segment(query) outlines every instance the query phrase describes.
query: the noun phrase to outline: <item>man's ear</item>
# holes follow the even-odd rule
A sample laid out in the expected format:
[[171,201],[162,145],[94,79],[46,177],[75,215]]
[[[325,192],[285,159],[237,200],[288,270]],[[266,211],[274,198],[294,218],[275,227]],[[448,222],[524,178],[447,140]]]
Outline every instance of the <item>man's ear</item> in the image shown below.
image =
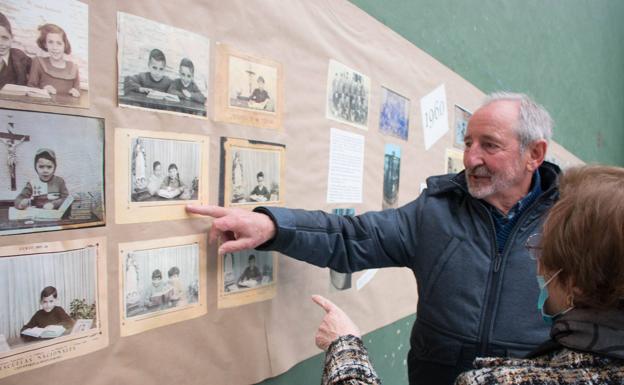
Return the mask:
[[529,157],[527,161],[527,170],[532,173],[543,163],[547,150],[548,144],[546,140],[542,139],[534,141],[530,144],[527,150],[529,154]]

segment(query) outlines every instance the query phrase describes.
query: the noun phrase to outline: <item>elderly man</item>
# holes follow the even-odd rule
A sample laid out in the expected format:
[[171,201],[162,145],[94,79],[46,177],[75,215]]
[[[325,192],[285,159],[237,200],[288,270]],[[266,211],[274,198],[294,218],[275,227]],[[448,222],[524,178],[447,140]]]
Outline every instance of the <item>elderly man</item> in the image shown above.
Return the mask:
[[497,93],[489,96],[469,121],[465,138],[464,171],[458,174],[429,177],[426,188],[418,199],[400,208],[368,213],[349,218],[313,211],[260,207],[251,212],[213,207],[188,207],[187,211],[216,217],[210,231],[211,239],[221,236],[224,241],[220,248],[220,253],[249,248],[271,249],[318,266],[327,266],[342,272],[391,266],[408,267],[413,270],[418,286],[417,318],[412,331],[408,365],[410,384],[452,384],[458,373],[472,368],[472,360],[477,356],[523,356],[548,337],[548,330],[534,309],[537,292],[535,265],[528,257],[524,244],[529,235],[540,231],[542,218],[558,197],[558,168],[544,161],[553,122],[544,109],[523,94]]

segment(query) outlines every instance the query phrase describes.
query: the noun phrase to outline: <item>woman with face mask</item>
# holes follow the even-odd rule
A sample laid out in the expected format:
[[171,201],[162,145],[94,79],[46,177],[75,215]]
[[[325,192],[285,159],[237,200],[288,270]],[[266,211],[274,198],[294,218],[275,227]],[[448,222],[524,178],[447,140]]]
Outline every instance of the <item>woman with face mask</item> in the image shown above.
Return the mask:
[[[476,369],[460,374],[455,385],[493,385],[497,384],[526,385],[567,384],[624,384],[624,168],[600,166],[587,166],[568,170],[561,180],[561,198],[550,211],[544,225],[542,234],[530,237],[527,243],[528,253],[537,263],[537,282],[541,292],[536,301],[536,309],[551,328],[550,339],[524,359],[495,357],[477,358],[474,363]],[[369,361],[356,326],[341,310],[324,298],[315,295],[314,300],[327,311],[316,337],[317,346],[327,350],[322,384],[375,384],[379,381]]]

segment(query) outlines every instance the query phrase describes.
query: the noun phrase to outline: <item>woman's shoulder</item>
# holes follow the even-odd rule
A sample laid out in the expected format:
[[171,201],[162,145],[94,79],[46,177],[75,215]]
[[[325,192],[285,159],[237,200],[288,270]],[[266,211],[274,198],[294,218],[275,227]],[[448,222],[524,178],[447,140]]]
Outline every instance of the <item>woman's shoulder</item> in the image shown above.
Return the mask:
[[528,359],[502,358],[477,358],[474,364],[477,369],[465,372],[459,375],[456,381],[455,385],[496,385],[500,384],[513,385],[538,385],[552,383],[554,379],[559,384],[578,385],[588,383],[592,383],[592,379],[599,378],[603,379],[598,383],[611,384],[621,384],[624,379],[624,360],[614,360],[585,352],[580,352],[563,348],[546,355]]

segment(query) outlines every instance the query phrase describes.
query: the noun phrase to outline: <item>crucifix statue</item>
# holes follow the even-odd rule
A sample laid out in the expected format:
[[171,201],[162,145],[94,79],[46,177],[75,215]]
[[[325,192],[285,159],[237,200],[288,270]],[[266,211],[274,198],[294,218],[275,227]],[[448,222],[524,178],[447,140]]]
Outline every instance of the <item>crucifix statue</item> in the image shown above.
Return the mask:
[[22,143],[30,140],[29,136],[27,135],[14,134],[10,129],[15,127],[13,122],[8,122],[9,127],[7,129],[8,133],[0,132],[0,141],[7,146],[7,165],[9,169],[9,173],[11,178],[11,191],[17,191],[16,174],[16,164],[17,160],[16,151],[17,147]]

